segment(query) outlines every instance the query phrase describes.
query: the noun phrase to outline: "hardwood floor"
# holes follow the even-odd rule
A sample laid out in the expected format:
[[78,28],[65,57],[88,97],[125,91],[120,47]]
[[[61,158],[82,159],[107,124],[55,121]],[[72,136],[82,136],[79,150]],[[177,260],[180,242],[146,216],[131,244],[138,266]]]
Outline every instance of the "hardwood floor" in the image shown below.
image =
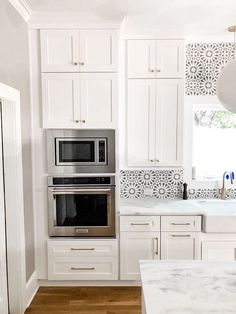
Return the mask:
[[40,287],[30,306],[24,314],[100,314],[141,314],[141,287]]

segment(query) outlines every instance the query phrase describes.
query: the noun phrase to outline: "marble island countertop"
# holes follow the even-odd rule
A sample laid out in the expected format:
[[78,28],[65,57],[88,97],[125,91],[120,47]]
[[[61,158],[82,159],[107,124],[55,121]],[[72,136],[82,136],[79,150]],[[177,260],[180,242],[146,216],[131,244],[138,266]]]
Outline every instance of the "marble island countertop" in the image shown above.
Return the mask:
[[236,200],[231,200],[211,199],[183,200],[179,199],[175,200],[161,200],[153,198],[145,198],[141,199],[120,199],[119,214],[122,215],[188,215],[223,216],[236,216]]
[[140,266],[144,301],[146,314],[208,314],[212,313],[217,314],[221,314],[236,313],[236,263],[220,263],[197,261],[150,261],[140,261]]

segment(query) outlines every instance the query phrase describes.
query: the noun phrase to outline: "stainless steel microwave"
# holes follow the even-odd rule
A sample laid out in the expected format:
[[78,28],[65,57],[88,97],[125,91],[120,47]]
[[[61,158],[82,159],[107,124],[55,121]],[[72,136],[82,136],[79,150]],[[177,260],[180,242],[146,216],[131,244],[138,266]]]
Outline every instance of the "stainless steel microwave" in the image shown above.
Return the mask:
[[115,173],[115,130],[47,130],[47,149],[48,173],[53,174],[65,174],[88,173]]

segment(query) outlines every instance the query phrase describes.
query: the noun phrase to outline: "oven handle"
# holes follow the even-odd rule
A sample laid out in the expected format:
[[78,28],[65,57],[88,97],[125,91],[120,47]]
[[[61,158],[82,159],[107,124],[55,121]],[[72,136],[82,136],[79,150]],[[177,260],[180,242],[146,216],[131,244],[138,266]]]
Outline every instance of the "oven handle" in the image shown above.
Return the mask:
[[52,190],[53,194],[67,194],[65,193],[69,194],[72,193],[89,192],[111,192],[111,189],[74,189],[62,190],[60,189],[56,190],[54,189]]

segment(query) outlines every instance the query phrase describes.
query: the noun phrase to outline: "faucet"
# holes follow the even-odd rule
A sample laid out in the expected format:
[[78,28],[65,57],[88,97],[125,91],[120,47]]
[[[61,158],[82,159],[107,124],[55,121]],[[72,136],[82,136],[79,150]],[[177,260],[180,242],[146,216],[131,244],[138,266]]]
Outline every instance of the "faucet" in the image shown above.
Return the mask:
[[232,185],[234,181],[234,172],[230,172],[226,171],[223,173],[222,188],[220,190],[220,195],[222,200],[225,200],[227,195],[228,190],[225,187],[225,180],[226,176],[228,180],[229,177]]

